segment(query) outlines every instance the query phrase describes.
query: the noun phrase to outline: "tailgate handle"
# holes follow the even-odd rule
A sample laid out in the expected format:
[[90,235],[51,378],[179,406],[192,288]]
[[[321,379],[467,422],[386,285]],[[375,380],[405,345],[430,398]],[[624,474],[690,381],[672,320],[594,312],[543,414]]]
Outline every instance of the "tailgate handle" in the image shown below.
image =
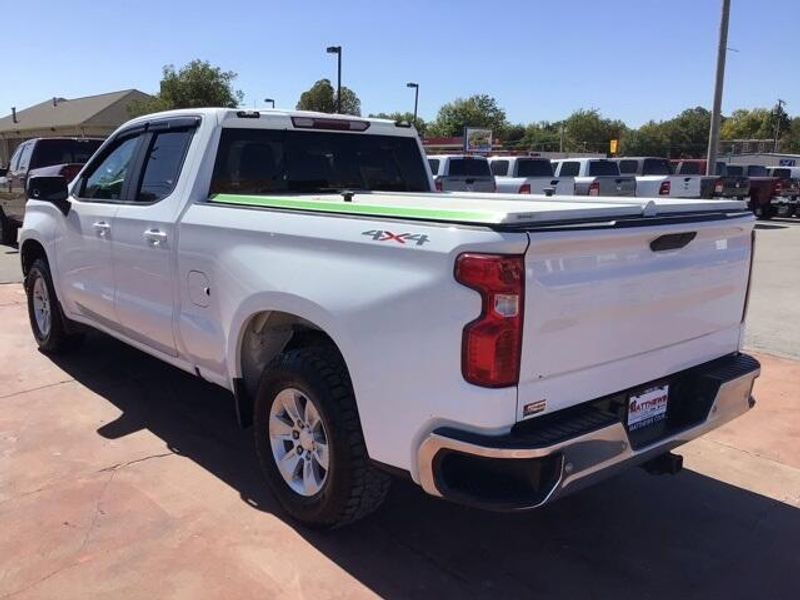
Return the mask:
[[666,234],[658,237],[650,242],[650,247],[653,252],[658,252],[663,251],[680,249],[688,245],[696,236],[698,232],[686,232],[682,233]]

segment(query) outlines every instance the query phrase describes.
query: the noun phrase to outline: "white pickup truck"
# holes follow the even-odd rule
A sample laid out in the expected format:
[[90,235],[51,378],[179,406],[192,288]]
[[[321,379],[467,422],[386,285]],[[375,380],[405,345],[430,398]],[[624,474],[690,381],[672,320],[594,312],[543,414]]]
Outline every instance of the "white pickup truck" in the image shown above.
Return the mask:
[[675,175],[668,159],[655,157],[627,157],[616,159],[621,174],[636,177],[636,195],[646,197],[662,196],[684,198],[701,198],[703,177],[699,175]]
[[254,426],[256,449],[268,483],[282,506],[299,521],[318,528],[342,525],[375,510],[387,492],[391,473],[407,475],[431,495],[486,508],[515,510],[540,506],[627,466],[646,463],[652,471],[675,471],[679,466],[673,448],[748,411],[759,362],[740,352],[750,277],[754,217],[736,202],[562,197],[522,200],[518,194],[436,194],[416,132],[389,121],[301,112],[198,109],[154,114],[132,120],[113,133],[68,187],[62,177],[33,177],[19,244],[32,332],[42,352],[71,349],[87,327],[103,331],[168,363],[231,391],[239,423]]
[[636,179],[631,176],[622,176],[616,163],[611,160],[600,158],[567,158],[553,161],[554,174],[568,185],[572,185],[574,195],[603,196],[636,196]]
[[493,175],[495,176],[497,191],[501,193],[510,193],[544,195],[551,195],[555,194],[570,195],[574,193],[574,185],[572,181],[563,181],[555,178],[551,161],[547,158],[523,156],[493,156],[488,159]]

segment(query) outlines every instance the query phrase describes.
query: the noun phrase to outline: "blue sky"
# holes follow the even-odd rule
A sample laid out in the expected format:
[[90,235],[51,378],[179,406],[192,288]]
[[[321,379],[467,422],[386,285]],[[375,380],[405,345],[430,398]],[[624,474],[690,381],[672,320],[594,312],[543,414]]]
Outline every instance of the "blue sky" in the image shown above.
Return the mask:
[[[335,57],[324,52],[327,45],[343,45],[343,82],[361,97],[363,113],[413,109],[413,91],[404,87],[407,80],[420,82],[420,116],[431,120],[444,102],[475,93],[494,95],[512,122],[557,120],[582,107],[597,107],[603,114],[637,126],[650,119],[668,119],[684,108],[711,104],[720,0],[582,0],[424,1],[412,0],[255,2],[195,0],[86,1],[0,0],[0,10],[18,24],[7,21],[0,36],[3,53],[3,84],[0,88],[0,114],[9,114],[11,105],[22,108],[56,95],[70,98],[128,88],[156,92],[163,64],[181,65],[198,57],[240,74],[235,86],[245,92],[245,106],[272,96],[280,107],[293,107],[301,92],[322,76],[335,80]],[[778,96],[786,100],[789,114],[800,114],[800,90],[794,45],[800,8],[797,0],[733,0],[728,45],[739,52],[729,52],[723,112],[740,107],[772,106]]]

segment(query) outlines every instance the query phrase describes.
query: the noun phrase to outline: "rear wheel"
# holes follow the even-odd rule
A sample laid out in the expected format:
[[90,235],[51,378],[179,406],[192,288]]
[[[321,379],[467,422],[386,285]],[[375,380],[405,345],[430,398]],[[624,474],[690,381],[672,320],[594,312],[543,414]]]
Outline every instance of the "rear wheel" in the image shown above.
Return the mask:
[[44,259],[39,258],[34,261],[25,278],[24,286],[26,292],[29,318],[33,334],[39,348],[46,353],[59,353],[72,349],[82,341],[83,337],[81,333],[70,333],[65,325],[67,321],[63,315],[55,294],[48,263]]
[[254,429],[257,454],[268,484],[282,507],[294,518],[309,526],[320,528],[331,528],[341,526],[361,518],[378,508],[386,496],[390,481],[388,476],[371,465],[366,450],[347,369],[335,349],[325,346],[292,349],[278,356],[266,369],[261,380],[254,407]]

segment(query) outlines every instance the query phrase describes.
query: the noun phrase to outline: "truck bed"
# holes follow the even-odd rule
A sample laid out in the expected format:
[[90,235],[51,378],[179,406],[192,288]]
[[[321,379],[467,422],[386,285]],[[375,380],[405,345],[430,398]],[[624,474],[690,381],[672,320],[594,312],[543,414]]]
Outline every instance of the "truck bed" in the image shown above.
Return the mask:
[[590,201],[584,196],[555,196],[538,199],[523,199],[517,194],[453,193],[443,194],[358,192],[353,194],[351,201],[346,201],[342,194],[302,195],[249,195],[217,194],[208,199],[213,204],[284,210],[330,213],[367,217],[392,218],[494,226],[517,226],[588,220],[606,220],[687,213],[737,211],[742,210],[741,204],[734,201],[655,198],[593,197]]

